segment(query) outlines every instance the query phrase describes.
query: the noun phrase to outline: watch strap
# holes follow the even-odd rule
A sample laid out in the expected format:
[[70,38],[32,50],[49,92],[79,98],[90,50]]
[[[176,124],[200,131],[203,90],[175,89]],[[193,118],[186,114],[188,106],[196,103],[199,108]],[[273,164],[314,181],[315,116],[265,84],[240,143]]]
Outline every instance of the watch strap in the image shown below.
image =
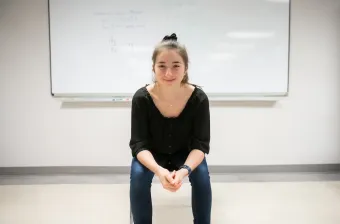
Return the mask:
[[190,175],[192,171],[190,167],[186,165],[183,165],[179,168],[182,169],[182,168],[188,170],[188,175]]

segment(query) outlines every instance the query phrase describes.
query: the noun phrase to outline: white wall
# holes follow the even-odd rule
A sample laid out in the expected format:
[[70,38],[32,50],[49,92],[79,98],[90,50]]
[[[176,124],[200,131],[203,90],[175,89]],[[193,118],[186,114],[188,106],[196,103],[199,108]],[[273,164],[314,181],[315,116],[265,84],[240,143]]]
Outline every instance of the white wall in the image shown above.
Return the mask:
[[[130,153],[128,145],[130,130],[130,108],[102,104],[86,106],[63,105],[50,95],[48,24],[47,0],[1,0],[0,5],[0,167],[29,166],[122,166],[130,165]],[[211,165],[323,164],[328,163],[340,163],[340,26],[340,0],[292,0],[291,55],[290,96],[271,107],[254,103],[230,103],[211,107],[212,148],[208,160]]]

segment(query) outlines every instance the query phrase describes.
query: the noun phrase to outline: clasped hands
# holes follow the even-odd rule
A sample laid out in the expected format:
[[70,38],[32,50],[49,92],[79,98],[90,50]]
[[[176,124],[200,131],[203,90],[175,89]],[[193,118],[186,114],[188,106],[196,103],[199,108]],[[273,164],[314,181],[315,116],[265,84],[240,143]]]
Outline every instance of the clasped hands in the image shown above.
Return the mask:
[[185,169],[181,169],[177,171],[174,171],[170,173],[170,171],[160,166],[156,174],[159,178],[161,183],[163,186],[163,188],[172,192],[176,192],[182,185],[182,180],[188,175],[188,171]]

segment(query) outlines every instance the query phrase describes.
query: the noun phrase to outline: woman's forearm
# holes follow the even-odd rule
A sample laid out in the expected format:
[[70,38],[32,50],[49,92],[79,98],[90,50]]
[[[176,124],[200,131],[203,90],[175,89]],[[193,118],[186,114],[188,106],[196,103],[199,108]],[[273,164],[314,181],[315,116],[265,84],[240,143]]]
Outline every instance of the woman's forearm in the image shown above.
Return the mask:
[[137,158],[140,163],[141,163],[151,171],[157,175],[158,172],[161,167],[158,165],[153,156],[149,150],[143,150],[137,154]]
[[185,162],[185,166],[186,165],[190,167],[192,171],[202,162],[205,156],[203,152],[201,150],[193,149],[189,154]]

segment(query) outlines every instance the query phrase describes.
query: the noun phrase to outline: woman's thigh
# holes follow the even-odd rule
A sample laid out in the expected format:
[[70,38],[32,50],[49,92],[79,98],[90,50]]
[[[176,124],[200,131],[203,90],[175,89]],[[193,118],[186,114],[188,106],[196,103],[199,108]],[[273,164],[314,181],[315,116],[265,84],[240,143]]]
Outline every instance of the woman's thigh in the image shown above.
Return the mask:
[[139,162],[137,158],[134,157],[132,160],[131,166],[130,177],[131,184],[135,185],[139,185],[135,187],[140,187],[140,185],[151,185],[152,180],[154,176],[154,173],[151,171],[141,163]]
[[193,184],[193,183],[202,184],[202,183],[210,185],[210,177],[208,165],[205,157],[202,162],[194,169],[189,177],[190,182]]

